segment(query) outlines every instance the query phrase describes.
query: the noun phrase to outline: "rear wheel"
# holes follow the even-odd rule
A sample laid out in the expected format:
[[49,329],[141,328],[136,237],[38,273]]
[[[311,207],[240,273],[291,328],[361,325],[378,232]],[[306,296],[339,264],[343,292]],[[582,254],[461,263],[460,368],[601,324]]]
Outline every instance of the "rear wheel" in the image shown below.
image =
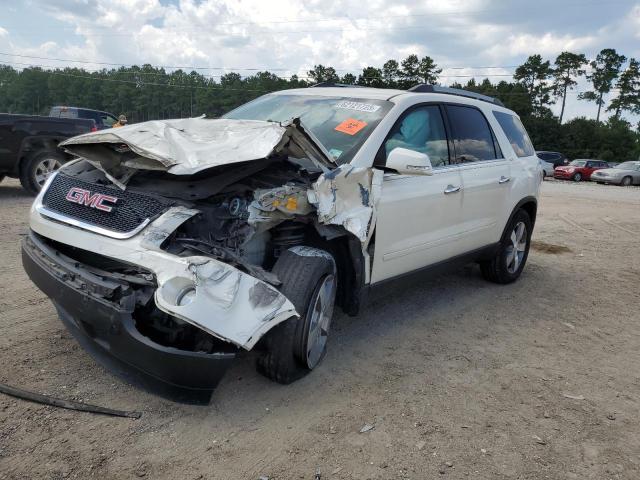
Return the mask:
[[632,183],[632,177],[628,176],[626,176],[622,179],[621,184],[623,186],[630,186]]
[[277,382],[287,384],[304,376],[318,365],[326,353],[328,334],[334,307],[337,285],[337,277],[335,263],[332,256],[324,250],[299,245],[286,251],[278,259],[273,270],[282,282],[280,290],[294,305],[301,317],[288,319],[268,332],[264,340],[266,352],[258,359],[257,368],[260,373]]
[[49,176],[60,168],[66,159],[62,154],[52,151],[45,151],[36,154],[27,159],[21,169],[20,176],[20,181],[23,187],[32,194],[37,194],[41,189]]
[[582,174],[578,172],[574,174],[572,178],[574,182],[580,182],[582,179]]
[[491,259],[480,263],[481,271],[484,278],[494,283],[505,284],[515,281],[520,275],[526,263],[530,246],[532,227],[531,221],[527,212],[523,210],[518,210],[511,220],[501,241],[496,255]]

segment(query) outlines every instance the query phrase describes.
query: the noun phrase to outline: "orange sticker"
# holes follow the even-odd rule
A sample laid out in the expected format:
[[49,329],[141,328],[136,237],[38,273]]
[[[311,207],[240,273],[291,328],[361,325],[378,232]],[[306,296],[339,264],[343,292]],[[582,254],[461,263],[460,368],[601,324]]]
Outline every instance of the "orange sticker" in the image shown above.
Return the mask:
[[337,126],[336,125],[335,130],[344,133],[351,135],[354,135],[366,126],[367,126],[367,122],[357,120],[352,118],[348,118]]

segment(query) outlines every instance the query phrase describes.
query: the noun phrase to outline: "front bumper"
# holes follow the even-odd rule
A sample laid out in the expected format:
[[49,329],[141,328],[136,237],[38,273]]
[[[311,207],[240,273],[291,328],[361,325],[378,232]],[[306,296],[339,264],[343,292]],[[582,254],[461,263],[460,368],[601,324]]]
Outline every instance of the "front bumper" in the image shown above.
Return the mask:
[[559,171],[555,170],[553,176],[557,179],[571,179],[573,176],[575,172],[571,172],[571,173],[564,171]]
[[593,174],[592,173],[591,180],[591,181],[608,184],[613,184],[618,185],[621,183],[622,179],[623,178],[619,178],[607,176],[600,176]]
[[[22,259],[24,268],[31,279],[53,302],[64,325],[92,356],[128,381],[145,387],[175,399],[191,401],[207,400],[235,356],[235,353],[223,352],[208,353],[188,351],[161,345],[144,336],[137,330],[133,316],[134,306],[127,298],[129,287],[126,282],[98,276],[65,258],[32,234],[22,241]],[[112,292],[119,292],[113,296],[116,300],[107,300]]]

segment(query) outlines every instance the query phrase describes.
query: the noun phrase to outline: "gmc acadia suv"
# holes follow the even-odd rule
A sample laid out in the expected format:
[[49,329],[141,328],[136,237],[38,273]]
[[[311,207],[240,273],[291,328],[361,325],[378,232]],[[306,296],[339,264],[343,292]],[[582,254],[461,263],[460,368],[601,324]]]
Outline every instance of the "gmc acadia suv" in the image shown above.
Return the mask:
[[365,292],[394,278],[445,264],[477,261],[486,280],[503,284],[515,281],[525,267],[535,220],[541,173],[536,153],[517,115],[492,98],[459,90],[420,84],[409,91],[329,86],[276,92],[260,97],[220,118],[154,121],[81,135],[62,143],[67,152],[78,157],[51,176],[35,201],[30,214],[30,232],[23,242],[23,265],[34,283],[51,298],[63,323],[92,354],[132,380],[210,395],[228,364],[242,351],[256,350],[258,370],[275,381],[287,384],[317,367],[325,354],[334,305],[355,316]]

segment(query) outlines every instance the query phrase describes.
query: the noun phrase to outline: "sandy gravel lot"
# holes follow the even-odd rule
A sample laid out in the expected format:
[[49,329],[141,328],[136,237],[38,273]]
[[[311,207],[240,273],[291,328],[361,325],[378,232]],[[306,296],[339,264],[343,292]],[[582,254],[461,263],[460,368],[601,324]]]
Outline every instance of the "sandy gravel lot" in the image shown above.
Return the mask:
[[[122,409],[142,410],[142,419],[125,419],[61,410],[0,396],[0,479],[62,478],[313,479],[318,470],[322,479],[459,479],[640,479],[640,189],[545,181],[534,239],[538,242],[520,282],[506,287],[483,282],[476,267],[467,267],[449,275],[408,286],[389,288],[383,297],[373,298],[358,319],[337,315],[327,357],[319,370],[289,387],[271,383],[256,373],[251,358],[239,360],[222,381],[208,406],[177,405],[124,384],[95,363],[64,330],[48,300],[28,280],[19,261],[19,239],[26,230],[29,198],[13,180],[0,183],[0,332],[0,381],[44,393]],[[375,428],[359,434],[365,423]]]

